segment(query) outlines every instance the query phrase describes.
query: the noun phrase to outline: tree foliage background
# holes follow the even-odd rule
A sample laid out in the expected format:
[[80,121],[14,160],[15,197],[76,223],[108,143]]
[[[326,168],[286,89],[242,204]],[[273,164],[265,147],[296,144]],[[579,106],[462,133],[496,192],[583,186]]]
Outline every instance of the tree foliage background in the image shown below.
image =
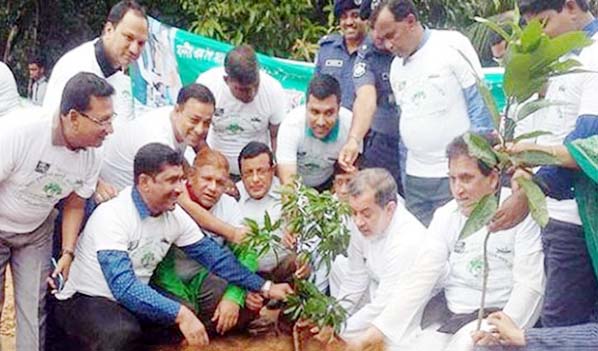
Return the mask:
[[[258,51],[274,56],[304,60],[312,60],[320,37],[336,30],[336,21],[331,13],[333,0],[139,0],[147,9],[149,14],[168,24],[233,44],[246,43],[254,45]],[[0,0],[0,60],[7,62],[15,74],[22,94],[27,84],[26,68],[28,54],[39,53],[46,57],[50,67],[63,53],[85,41],[98,36],[108,11],[117,0]],[[459,29],[471,37],[483,60],[488,56],[488,30],[474,23],[473,16],[490,17],[513,8],[515,0],[414,0],[420,10],[422,21],[430,27]],[[598,0],[590,0],[594,10],[598,10]]]

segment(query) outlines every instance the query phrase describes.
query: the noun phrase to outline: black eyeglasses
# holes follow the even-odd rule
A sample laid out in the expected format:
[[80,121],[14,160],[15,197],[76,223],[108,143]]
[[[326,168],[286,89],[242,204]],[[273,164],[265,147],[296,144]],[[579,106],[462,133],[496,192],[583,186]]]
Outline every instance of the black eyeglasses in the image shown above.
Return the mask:
[[107,119],[101,120],[96,117],[91,116],[83,112],[79,111],[77,111],[79,114],[83,116],[97,124],[103,127],[107,127],[107,126],[111,125],[114,119],[117,115],[117,113],[112,113],[112,115]]

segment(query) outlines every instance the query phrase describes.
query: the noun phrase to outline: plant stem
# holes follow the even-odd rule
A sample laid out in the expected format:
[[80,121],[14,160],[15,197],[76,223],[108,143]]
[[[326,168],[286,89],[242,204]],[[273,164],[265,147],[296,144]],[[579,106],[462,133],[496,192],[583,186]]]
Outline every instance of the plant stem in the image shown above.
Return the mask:
[[[480,309],[478,311],[478,316],[476,328],[478,332],[481,328],[482,321],[484,317],[485,311],[485,302],[487,290],[489,271],[489,267],[487,251],[488,242],[490,237],[492,233],[488,231],[484,239],[483,248],[483,271],[482,292],[480,305]],[[501,180],[504,175],[504,170],[501,170],[500,173],[499,180],[496,191],[497,201],[500,205],[501,191]]]
[[484,317],[485,309],[485,301],[487,289],[487,285],[489,273],[489,269],[487,253],[487,245],[491,234],[488,230],[484,240],[483,251],[483,273],[482,292],[480,305],[480,309],[478,311],[478,318],[477,322],[476,331],[479,331],[481,328],[481,324]]

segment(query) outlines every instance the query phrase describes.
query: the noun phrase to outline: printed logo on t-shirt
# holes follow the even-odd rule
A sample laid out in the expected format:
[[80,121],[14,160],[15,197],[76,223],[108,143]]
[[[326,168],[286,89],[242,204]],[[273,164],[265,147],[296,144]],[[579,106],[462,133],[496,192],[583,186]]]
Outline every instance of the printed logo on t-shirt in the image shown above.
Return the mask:
[[45,174],[49,170],[50,166],[50,164],[48,163],[46,163],[40,160],[37,164],[35,170],[35,172]]
[[460,254],[460,253],[464,253],[465,251],[466,244],[465,241],[461,240],[459,241],[457,241],[454,248],[454,252]]
[[467,269],[468,271],[473,277],[478,278],[482,276],[484,264],[483,259],[481,256],[480,256],[473,258],[468,264]]
[[53,182],[46,184],[43,188],[44,193],[45,193],[47,198],[51,198],[58,197],[62,195],[62,188],[58,183]]
[[36,168],[36,172],[32,173],[32,177],[25,184],[21,185],[17,196],[19,200],[28,205],[37,208],[46,208],[49,206],[54,206],[58,201],[74,191],[78,190],[84,185],[83,180],[75,177],[59,167],[52,167],[50,171],[50,164],[39,162]]

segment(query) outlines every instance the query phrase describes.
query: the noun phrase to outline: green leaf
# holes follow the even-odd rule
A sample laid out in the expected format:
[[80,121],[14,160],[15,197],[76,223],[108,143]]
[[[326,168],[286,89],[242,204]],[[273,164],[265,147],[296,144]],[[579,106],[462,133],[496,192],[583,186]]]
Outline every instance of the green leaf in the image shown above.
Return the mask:
[[551,154],[543,151],[537,150],[528,150],[523,152],[511,155],[511,161],[515,167],[516,166],[534,167],[548,165],[556,165],[560,164],[559,160]]
[[485,18],[479,17],[474,17],[474,20],[487,26],[502,37],[504,39],[509,42],[510,37],[509,35],[499,24]]
[[468,146],[469,154],[473,157],[480,160],[486,164],[490,168],[494,168],[497,164],[498,160],[492,147],[487,140],[480,136],[469,132],[464,135],[464,140]]
[[570,103],[560,101],[540,99],[537,99],[532,101],[526,102],[519,110],[517,114],[517,122],[521,121],[532,114],[544,108],[552,106],[566,105]]
[[459,240],[463,240],[475,233],[488,224],[495,214],[498,208],[498,200],[494,193],[486,195],[478,202],[468,218],[459,236]]
[[520,44],[522,52],[527,53],[531,52],[537,48],[543,35],[543,26],[541,22],[537,21],[531,21],[525,28],[522,33],[520,39]]
[[548,223],[549,219],[549,216],[546,204],[546,199],[544,194],[541,189],[536,183],[531,180],[527,179],[523,177],[519,177],[515,179],[522,188],[526,194],[528,200],[528,204],[532,217],[541,227],[545,227]]
[[265,211],[264,220],[264,227],[269,231],[273,230],[272,229],[272,224],[270,216],[268,212],[269,211]]
[[541,136],[545,135],[549,135],[553,134],[551,132],[543,131],[532,131],[534,132],[525,133],[520,135],[513,140],[514,143],[521,142],[519,141],[530,139],[534,139]]

